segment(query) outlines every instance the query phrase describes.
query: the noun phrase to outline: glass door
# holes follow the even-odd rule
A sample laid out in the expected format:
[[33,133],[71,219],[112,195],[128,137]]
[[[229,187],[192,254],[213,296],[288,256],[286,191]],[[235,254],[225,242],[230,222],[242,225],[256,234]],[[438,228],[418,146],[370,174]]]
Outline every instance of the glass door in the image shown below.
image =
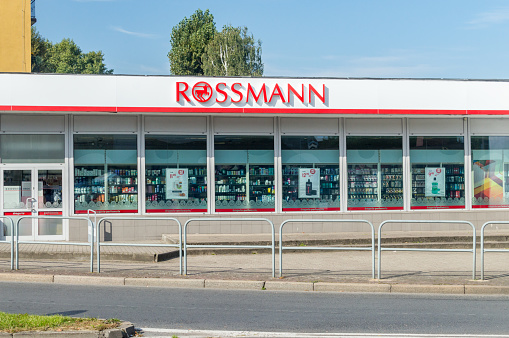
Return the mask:
[[[33,169],[9,169],[3,171],[3,210],[5,216],[10,216],[15,223],[21,216],[29,216],[33,215],[32,209],[35,205],[34,201],[32,185]],[[32,220],[28,219],[25,219],[21,221],[19,228],[19,234],[21,238],[33,238],[33,231]],[[8,222],[3,223],[2,225],[7,240],[11,234],[11,229],[9,229]]]
[[[36,211],[39,216],[62,216],[63,212],[62,185],[63,180],[62,169],[50,169],[42,168],[35,170],[37,174],[37,196]],[[34,226],[35,228],[36,237],[40,239],[53,239],[57,236],[63,236],[63,224],[61,219],[39,219]]]
[[[61,216],[63,213],[63,199],[62,192],[63,172],[61,168],[53,168],[47,167],[35,168],[7,168],[3,170],[3,215],[12,217],[15,222],[22,216]],[[32,239],[45,240],[53,240],[64,239],[63,234],[63,227],[62,220],[46,219],[25,219],[20,222],[19,231],[20,238],[26,240]],[[3,224],[3,233],[7,238],[10,234],[10,230],[6,224]]]

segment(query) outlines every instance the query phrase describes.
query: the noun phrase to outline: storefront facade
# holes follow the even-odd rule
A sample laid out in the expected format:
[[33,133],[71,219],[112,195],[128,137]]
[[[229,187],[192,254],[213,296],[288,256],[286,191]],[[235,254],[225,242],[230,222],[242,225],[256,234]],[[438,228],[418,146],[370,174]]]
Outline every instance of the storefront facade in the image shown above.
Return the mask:
[[[1,214],[6,216],[41,215],[83,216],[91,211],[112,216],[170,216],[185,220],[198,217],[266,217],[278,226],[283,220],[293,218],[363,218],[377,224],[386,219],[457,219],[473,221],[478,227],[486,220],[505,220],[509,210],[509,82],[497,81],[410,80],[392,79],[220,78],[12,74],[0,74],[0,195]],[[26,238],[47,239],[78,239],[87,235],[80,222],[25,220],[19,233]],[[126,220],[115,225],[111,238],[133,238],[150,239],[161,234]],[[260,232],[259,225],[240,229],[230,226],[204,224],[200,232],[210,233]],[[293,231],[331,232],[330,224],[317,222],[307,227],[295,227]],[[9,231],[4,225],[0,235],[3,239]],[[354,225],[343,230],[357,231]]]

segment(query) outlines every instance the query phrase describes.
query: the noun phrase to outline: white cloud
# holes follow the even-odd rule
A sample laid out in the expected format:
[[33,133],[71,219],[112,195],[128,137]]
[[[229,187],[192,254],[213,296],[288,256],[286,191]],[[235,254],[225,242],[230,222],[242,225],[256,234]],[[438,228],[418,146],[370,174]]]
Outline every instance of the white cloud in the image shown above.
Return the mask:
[[500,8],[495,10],[484,12],[477,15],[477,17],[467,23],[470,28],[478,28],[483,27],[488,25],[497,24],[503,23],[509,21],[509,8]]
[[152,39],[157,38],[157,35],[155,34],[151,34],[136,32],[126,30],[121,27],[115,26],[114,26],[110,28],[113,29],[113,30],[121,33],[138,37],[143,38]]

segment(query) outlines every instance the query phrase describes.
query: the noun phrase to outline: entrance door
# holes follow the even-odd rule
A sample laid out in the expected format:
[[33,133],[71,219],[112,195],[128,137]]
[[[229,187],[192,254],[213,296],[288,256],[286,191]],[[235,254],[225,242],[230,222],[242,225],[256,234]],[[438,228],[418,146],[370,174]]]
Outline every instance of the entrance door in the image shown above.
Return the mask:
[[[48,215],[61,216],[63,213],[63,191],[62,187],[63,177],[63,171],[61,166],[43,166],[39,167],[15,168],[4,167],[3,172],[3,209],[4,215],[12,217],[16,221],[22,216],[50,216]],[[55,240],[64,239],[63,225],[62,220],[52,219],[25,219],[20,222],[19,232],[20,238],[26,240],[32,239],[39,240]],[[10,235],[10,231],[4,223],[4,233],[6,236]]]

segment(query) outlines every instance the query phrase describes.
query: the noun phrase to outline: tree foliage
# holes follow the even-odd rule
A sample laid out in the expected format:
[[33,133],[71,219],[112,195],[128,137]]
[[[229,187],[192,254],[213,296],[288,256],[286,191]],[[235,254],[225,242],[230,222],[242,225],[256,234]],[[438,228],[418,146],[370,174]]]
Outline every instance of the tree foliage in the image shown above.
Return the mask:
[[261,55],[261,41],[255,41],[253,34],[249,35],[247,27],[234,27],[228,25],[223,27],[223,30],[215,35],[214,39],[207,45],[205,52],[202,57],[204,71],[204,75],[211,76],[263,76],[263,65]]
[[256,41],[252,34],[248,33],[247,27],[233,27],[229,25],[224,26],[221,32],[216,31],[213,15],[206,11],[197,10],[190,18],[184,18],[177,26],[173,27],[171,37],[171,50],[168,54],[171,74],[176,75],[236,76],[263,76],[263,64],[261,54],[261,40]]
[[186,17],[176,26],[172,30],[170,43],[172,47],[168,55],[170,63],[170,73],[176,75],[203,75],[202,61],[202,57],[208,44],[213,38],[216,33],[216,29],[213,15],[206,11],[197,10],[189,19]]
[[93,51],[87,53],[83,53],[80,47],[71,39],[64,39],[60,42],[54,44],[44,38],[37,32],[35,28],[32,28],[32,72],[49,73],[95,74],[113,74],[113,69],[107,69],[104,63],[104,54],[100,51],[97,52]]

